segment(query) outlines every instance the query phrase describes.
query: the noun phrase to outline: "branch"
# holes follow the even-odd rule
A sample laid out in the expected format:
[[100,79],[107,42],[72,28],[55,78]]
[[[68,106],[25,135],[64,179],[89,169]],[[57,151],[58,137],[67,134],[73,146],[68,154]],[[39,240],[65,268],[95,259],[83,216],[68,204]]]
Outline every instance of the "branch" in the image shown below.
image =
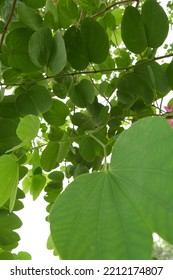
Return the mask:
[[2,47],[4,39],[8,29],[8,27],[12,19],[14,12],[17,0],[13,0],[13,2],[10,14],[8,19],[6,23],[2,32],[2,35],[0,41],[0,53],[2,53]]
[[[136,65],[130,65],[132,66],[125,67],[121,67],[104,69],[96,70],[78,71],[67,73],[49,76],[46,76],[40,79],[36,80],[32,80],[27,82],[15,83],[1,83],[0,81],[0,86],[23,86],[34,83],[44,80],[46,80],[58,78],[70,76],[82,75],[95,74],[99,73],[116,72],[121,72],[125,71],[125,72],[135,68]],[[144,65],[148,63],[166,58],[173,57],[173,53],[171,53],[169,54],[157,57],[154,57],[150,59],[144,61],[139,65]]]
[[95,18],[103,14],[114,7],[118,6],[119,5],[127,4],[133,2],[137,2],[137,6],[139,2],[139,0],[122,0],[124,1],[120,1],[112,4],[99,12],[91,16],[91,18]]

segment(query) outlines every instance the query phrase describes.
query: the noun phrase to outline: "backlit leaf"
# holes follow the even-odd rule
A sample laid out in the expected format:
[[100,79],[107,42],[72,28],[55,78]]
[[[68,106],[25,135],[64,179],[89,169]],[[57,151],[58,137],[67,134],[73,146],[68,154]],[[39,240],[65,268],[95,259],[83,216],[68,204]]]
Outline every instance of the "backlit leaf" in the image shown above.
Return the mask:
[[0,207],[2,207],[7,200],[10,199],[10,203],[9,210],[12,211],[15,202],[17,189],[17,186],[19,178],[19,168],[18,163],[14,157],[8,155],[4,155],[0,157]]
[[173,202],[172,197],[173,193],[172,186],[170,183],[173,179],[173,161],[170,155],[173,151],[173,131],[165,119],[149,117],[141,120],[137,122],[130,128],[119,136],[114,146],[109,170],[80,176],[75,179],[56,200],[51,210],[50,219],[51,229],[51,233],[54,245],[62,259],[92,259],[96,260],[101,259],[151,259],[152,255],[152,233],[156,232],[163,238],[169,242],[173,243],[173,238],[172,234],[173,226]]

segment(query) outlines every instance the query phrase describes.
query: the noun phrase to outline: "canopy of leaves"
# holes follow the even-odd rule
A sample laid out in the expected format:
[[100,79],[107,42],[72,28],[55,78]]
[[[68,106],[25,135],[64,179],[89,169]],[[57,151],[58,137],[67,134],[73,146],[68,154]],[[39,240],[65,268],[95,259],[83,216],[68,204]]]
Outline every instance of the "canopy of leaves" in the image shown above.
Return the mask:
[[[30,255],[26,252],[13,253],[13,249],[17,247],[20,237],[14,230],[21,226],[21,221],[14,212],[23,208],[21,200],[28,191],[35,201],[44,189],[48,215],[46,219],[50,223],[51,231],[47,248],[54,250],[54,254],[64,259],[145,259],[152,258],[152,233],[156,232],[169,243],[173,243],[171,234],[173,226],[172,220],[172,175],[173,163],[172,150],[173,100],[168,95],[173,88],[173,48],[167,39],[172,23],[172,5],[170,1],[163,1],[168,4],[166,9],[156,0],[131,0],[127,1],[83,0],[1,0],[0,6],[0,185],[0,259],[31,259]],[[72,184],[63,192],[63,185],[67,185],[67,180]],[[166,109],[162,106],[165,97],[168,102]]]

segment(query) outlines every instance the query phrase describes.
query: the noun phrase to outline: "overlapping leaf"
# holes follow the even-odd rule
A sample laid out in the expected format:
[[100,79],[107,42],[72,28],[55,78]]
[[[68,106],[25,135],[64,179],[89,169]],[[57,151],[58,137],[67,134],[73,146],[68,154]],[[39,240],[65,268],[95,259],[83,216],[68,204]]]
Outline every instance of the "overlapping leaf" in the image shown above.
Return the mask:
[[129,129],[120,135],[113,149],[111,163],[108,171],[83,175],[74,180],[57,199],[52,209],[50,217],[51,231],[54,244],[58,252],[62,259],[150,259],[152,252],[152,233],[157,232],[161,237],[173,244],[173,238],[172,234],[173,226],[173,203],[172,199],[173,191],[170,183],[173,179],[173,162],[171,154],[173,153],[173,131],[165,119],[156,118],[148,118],[138,121]]

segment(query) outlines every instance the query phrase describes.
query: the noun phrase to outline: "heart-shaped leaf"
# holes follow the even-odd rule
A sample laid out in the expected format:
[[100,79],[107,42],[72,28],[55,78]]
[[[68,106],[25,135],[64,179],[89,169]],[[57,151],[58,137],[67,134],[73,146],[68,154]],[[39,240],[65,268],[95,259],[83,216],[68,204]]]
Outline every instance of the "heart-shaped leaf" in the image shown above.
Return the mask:
[[173,149],[173,131],[166,120],[155,117],[153,118],[149,117],[141,120],[137,122],[129,129],[121,134],[118,138],[113,149],[111,163],[108,171],[89,174],[77,177],[56,200],[50,215],[51,232],[54,244],[59,254],[62,259],[150,259],[152,256],[152,233],[156,232],[163,238],[173,244],[173,199],[172,201],[173,191],[172,186],[169,182],[173,180],[173,161],[172,157]]

